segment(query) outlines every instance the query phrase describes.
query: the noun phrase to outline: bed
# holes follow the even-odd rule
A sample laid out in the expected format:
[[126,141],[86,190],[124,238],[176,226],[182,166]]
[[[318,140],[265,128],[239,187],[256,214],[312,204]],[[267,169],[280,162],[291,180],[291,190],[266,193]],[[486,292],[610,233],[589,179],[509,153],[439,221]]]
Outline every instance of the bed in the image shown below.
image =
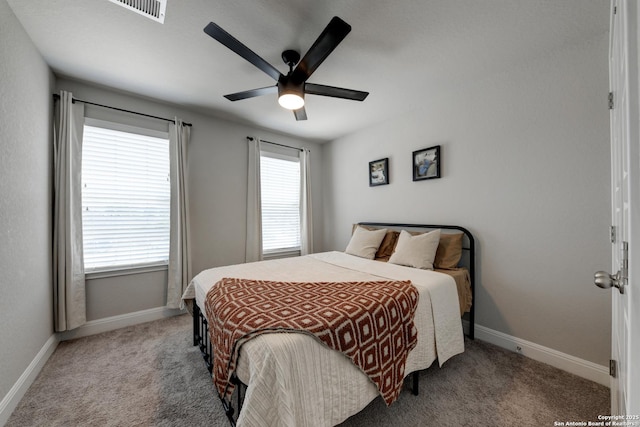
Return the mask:
[[[474,321],[473,295],[474,273],[474,238],[468,230],[458,226],[373,223],[358,223],[346,252],[328,252],[304,256],[213,268],[202,272],[193,279],[182,298],[193,313],[194,342],[201,350],[209,371],[216,378],[212,356],[214,351],[208,325],[215,321],[212,309],[205,307],[215,285],[231,278],[272,283],[343,283],[393,281],[409,281],[418,294],[413,319],[417,338],[413,348],[408,351],[401,380],[413,373],[413,393],[418,394],[417,372],[427,368],[437,360],[441,366],[450,358],[464,351],[462,315],[466,320],[468,337],[473,339]],[[381,393],[380,387],[345,355],[326,346],[317,337],[304,333],[269,333],[253,336],[238,346],[230,382],[235,386],[234,398],[219,392],[226,413],[232,425],[245,426],[280,425],[337,425],[361,410]],[[425,235],[439,231],[438,255],[447,268],[443,268],[432,258],[433,270],[398,264],[398,254],[410,246],[399,244],[400,236],[407,242],[407,230],[412,230],[411,235],[424,240]],[[382,235],[382,228],[385,236],[375,245],[373,257],[369,244],[367,257],[363,257],[359,247],[352,247],[358,233]],[[459,243],[459,255],[443,262],[440,249],[452,238]],[[406,264],[413,262],[400,259]]]

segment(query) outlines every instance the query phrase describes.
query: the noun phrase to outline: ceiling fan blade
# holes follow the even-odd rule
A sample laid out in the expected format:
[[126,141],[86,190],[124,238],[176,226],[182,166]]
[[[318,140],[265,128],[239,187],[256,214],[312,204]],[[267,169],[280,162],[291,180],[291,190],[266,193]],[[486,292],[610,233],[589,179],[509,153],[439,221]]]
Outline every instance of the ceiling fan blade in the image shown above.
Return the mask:
[[282,74],[273,66],[267,62],[215,23],[211,22],[204,28],[204,32],[240,56],[277,81],[278,81]]
[[317,39],[293,71],[291,75],[291,80],[299,84],[306,81],[318,67],[346,36],[351,30],[351,26],[341,19],[336,16],[330,22]]
[[309,94],[333,97],[338,98],[353,100],[362,101],[367,97],[369,93],[361,91],[317,84],[309,83],[305,83],[305,93]]
[[226,95],[223,96],[231,101],[235,101],[255,97],[270,94],[275,93],[273,94],[278,94],[278,89],[277,85],[274,86],[264,87]]
[[297,121],[306,120],[307,120],[306,110],[305,110],[304,106],[299,109],[295,110],[293,110],[295,117]]

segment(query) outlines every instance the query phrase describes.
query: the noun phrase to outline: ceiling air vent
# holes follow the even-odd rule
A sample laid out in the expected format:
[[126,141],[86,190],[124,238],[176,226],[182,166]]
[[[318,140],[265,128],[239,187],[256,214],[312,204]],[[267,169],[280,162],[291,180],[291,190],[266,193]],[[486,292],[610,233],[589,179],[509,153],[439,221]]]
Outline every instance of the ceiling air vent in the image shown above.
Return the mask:
[[167,0],[110,0],[111,2],[122,6],[137,13],[147,17],[155,21],[162,23],[164,22],[165,13]]

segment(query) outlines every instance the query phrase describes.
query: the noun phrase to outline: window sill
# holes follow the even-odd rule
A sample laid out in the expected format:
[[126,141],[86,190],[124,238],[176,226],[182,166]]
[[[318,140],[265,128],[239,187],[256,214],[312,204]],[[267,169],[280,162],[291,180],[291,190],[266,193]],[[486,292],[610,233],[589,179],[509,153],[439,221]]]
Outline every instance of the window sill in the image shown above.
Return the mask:
[[301,251],[298,249],[291,249],[293,250],[272,251],[263,253],[263,259],[266,260],[282,258],[297,257],[301,255]]
[[98,279],[121,276],[125,276],[137,274],[141,274],[158,271],[168,271],[168,264],[155,264],[153,265],[149,265],[130,267],[119,267],[112,269],[101,269],[101,270],[85,272],[85,279],[87,280]]

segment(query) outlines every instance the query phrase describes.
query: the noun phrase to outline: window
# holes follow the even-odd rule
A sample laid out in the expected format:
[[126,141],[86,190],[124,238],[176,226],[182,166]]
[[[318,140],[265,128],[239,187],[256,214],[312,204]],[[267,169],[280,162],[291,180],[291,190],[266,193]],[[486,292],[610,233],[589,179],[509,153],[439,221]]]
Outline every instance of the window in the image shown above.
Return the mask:
[[261,155],[261,191],[262,225],[263,255],[267,258],[271,255],[299,254],[300,248],[300,164],[298,156],[262,150]]
[[82,163],[82,210],[84,257],[85,271],[90,272],[168,263],[169,250],[170,191],[169,168],[169,142],[167,133],[128,127],[116,124],[86,119],[84,129]]

